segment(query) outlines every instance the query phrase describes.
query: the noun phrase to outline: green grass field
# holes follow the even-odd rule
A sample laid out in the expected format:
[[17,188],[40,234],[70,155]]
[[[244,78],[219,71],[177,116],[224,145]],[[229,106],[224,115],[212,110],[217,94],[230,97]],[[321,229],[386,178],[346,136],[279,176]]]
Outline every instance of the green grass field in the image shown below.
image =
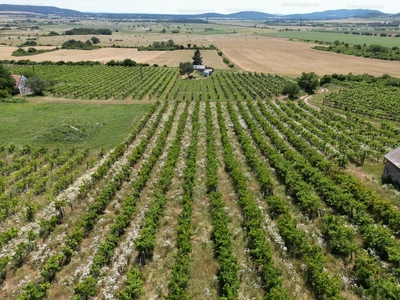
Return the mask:
[[346,43],[353,44],[358,44],[362,45],[365,43],[366,45],[377,44],[384,46],[391,47],[396,46],[400,46],[400,38],[390,37],[367,36],[355,35],[351,34],[322,32],[300,31],[289,31],[285,32],[274,32],[262,34],[264,35],[287,38],[303,40],[320,41],[329,42],[333,42],[336,40],[342,41]]
[[85,104],[51,103],[33,103],[32,102],[11,104],[5,103],[0,103],[2,129],[0,132],[0,145],[6,146],[11,144],[20,145],[29,144],[33,146],[51,146],[55,145],[64,146],[68,146],[72,145],[80,148],[89,147],[94,150],[102,148],[106,150],[113,148],[126,137],[136,124],[147,111],[150,105],[101,105]]

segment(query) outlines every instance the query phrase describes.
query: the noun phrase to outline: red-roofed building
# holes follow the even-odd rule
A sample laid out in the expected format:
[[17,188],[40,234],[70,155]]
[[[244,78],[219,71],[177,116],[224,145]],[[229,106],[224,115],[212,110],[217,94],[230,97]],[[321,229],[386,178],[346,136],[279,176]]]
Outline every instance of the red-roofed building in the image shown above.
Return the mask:
[[31,93],[31,89],[26,86],[27,80],[27,78],[23,75],[12,75],[16,83],[15,84],[16,88],[18,89],[19,93],[23,95]]

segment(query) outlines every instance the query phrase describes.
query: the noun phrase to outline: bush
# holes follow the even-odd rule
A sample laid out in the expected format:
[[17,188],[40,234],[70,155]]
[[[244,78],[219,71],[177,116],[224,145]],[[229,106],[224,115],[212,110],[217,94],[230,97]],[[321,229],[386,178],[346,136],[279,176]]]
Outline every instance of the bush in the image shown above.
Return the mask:
[[0,90],[0,99],[6,99],[10,97],[10,94],[5,90]]
[[330,83],[332,80],[332,76],[330,75],[324,75],[321,79],[320,81],[320,85],[322,85]]
[[29,77],[27,85],[32,91],[34,95],[40,95],[40,96],[44,94],[44,90],[49,86],[48,82],[47,82],[38,76],[34,76],[30,78]]
[[300,88],[298,84],[294,82],[289,82],[285,84],[282,90],[282,94],[284,95],[288,95],[290,99],[294,99],[299,94],[300,90]]
[[314,91],[319,85],[319,79],[318,75],[314,72],[307,73],[303,72],[301,77],[300,77],[297,79],[298,83],[299,86],[308,93],[310,94],[314,93]]

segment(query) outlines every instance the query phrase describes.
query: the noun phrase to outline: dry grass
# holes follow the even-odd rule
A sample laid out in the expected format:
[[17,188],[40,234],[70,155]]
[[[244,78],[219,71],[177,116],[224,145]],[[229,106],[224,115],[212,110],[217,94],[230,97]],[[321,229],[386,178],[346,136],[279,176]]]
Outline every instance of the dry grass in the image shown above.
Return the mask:
[[[182,45],[186,48],[188,43],[193,45],[195,44],[199,46],[208,46],[214,43],[212,35],[192,34],[168,34],[154,33],[146,32],[148,33],[133,32],[131,33],[122,33],[110,35],[99,35],[100,45],[104,47],[109,47],[115,44],[115,45],[132,47],[143,46],[147,46],[151,44],[155,41],[167,41],[171,39],[178,45]],[[74,36],[68,35],[62,35],[58,36],[54,36],[46,37],[40,36],[36,43],[43,45],[59,46],[68,40],[73,39],[83,41],[90,40],[93,35],[78,35]],[[8,45],[16,46],[25,42],[28,37],[25,31],[12,30],[6,34],[8,35],[0,36],[0,43],[5,43]],[[17,36],[21,37],[18,40]],[[36,45],[35,48],[39,48]]]
[[130,58],[139,63],[145,63],[163,54],[166,51],[137,51],[137,49],[121,48],[104,48],[92,50],[61,50],[30,56],[19,57],[11,56],[11,53],[18,48],[12,47],[1,47],[0,60],[8,59],[11,60],[30,59],[30,60],[39,62],[48,60],[53,61],[58,61],[62,60],[67,61],[85,61],[87,60],[105,62],[112,60],[122,60],[126,58]]
[[[192,61],[194,50],[160,51],[137,51],[137,49],[127,48],[104,48],[92,50],[59,50],[31,56],[24,56],[20,57],[12,56],[12,52],[18,49],[17,47],[2,46],[0,53],[0,60],[18,60],[27,59],[38,62],[49,60],[52,61],[87,61],[85,60],[99,61],[103,63],[113,60],[122,60],[126,58],[130,58],[139,63],[144,63],[164,65],[175,67],[179,66],[179,62]],[[227,70],[229,68],[222,60],[215,50],[202,50],[201,53],[204,64],[211,66],[214,68]],[[43,46],[35,48],[39,49],[50,49],[53,47]]]
[[343,74],[351,73],[358,74],[367,73],[373,75],[381,75],[387,73],[392,76],[400,77],[400,62],[394,61],[388,61],[358,57],[327,52],[310,49],[315,45],[307,43],[289,41],[285,39],[259,36],[254,36],[238,35],[234,40],[230,37],[221,39],[216,42],[216,46],[222,50],[227,57],[243,70],[269,73],[282,75],[297,76],[304,72],[314,72],[320,75],[336,73]]

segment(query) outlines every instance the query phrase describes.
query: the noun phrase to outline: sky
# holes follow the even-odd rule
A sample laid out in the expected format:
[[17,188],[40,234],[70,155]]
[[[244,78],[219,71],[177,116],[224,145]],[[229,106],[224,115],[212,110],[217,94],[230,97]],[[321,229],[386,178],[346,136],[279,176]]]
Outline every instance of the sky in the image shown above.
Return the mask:
[[126,0],[39,0],[35,1],[13,0],[5,0],[4,2],[8,4],[33,5],[53,6],[81,11],[82,12],[100,12],[123,13],[152,13],[175,14],[195,14],[211,12],[226,14],[242,11],[256,11],[275,14],[276,13],[285,14],[314,12],[335,9],[354,9],[358,8],[379,10],[388,13],[400,13],[400,1],[394,0],[369,1],[349,0],[324,1],[320,0],[276,0],[272,1],[250,0],[243,1],[221,0]]

